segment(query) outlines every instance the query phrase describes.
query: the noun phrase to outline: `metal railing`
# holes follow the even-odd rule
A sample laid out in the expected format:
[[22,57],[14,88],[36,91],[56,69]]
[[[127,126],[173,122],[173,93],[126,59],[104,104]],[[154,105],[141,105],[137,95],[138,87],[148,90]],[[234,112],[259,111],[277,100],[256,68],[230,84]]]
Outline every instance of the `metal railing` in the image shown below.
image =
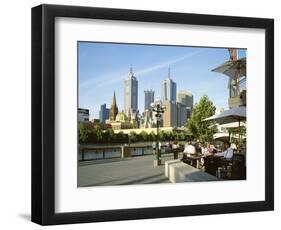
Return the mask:
[[[122,148],[128,148],[129,150],[129,157],[142,156],[155,154],[155,151],[152,146],[130,146],[120,145],[122,146],[112,147],[107,146],[101,147],[81,147],[79,150],[78,160],[80,161],[95,160],[100,160],[118,158],[122,158]],[[161,151],[163,155],[168,154],[167,152],[166,154],[166,147],[162,145],[161,150]]]

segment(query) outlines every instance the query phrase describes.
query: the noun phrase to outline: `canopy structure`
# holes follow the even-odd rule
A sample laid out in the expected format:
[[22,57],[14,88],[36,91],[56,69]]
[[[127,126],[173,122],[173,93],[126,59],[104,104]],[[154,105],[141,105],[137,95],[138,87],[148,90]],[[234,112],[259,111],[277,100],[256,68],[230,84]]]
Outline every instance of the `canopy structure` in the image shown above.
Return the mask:
[[236,78],[238,76],[246,76],[246,57],[243,57],[243,58],[236,60],[232,60],[228,61],[212,70],[214,72],[216,72],[224,74],[232,78]]
[[[213,137],[214,139],[215,140],[216,140],[224,142],[229,141],[230,137],[229,133],[215,133]],[[239,135],[236,134],[231,137],[231,138],[239,140]],[[242,135],[241,139],[245,139],[247,137],[243,136]]]
[[204,121],[208,121],[212,120],[218,123],[219,124],[226,124],[236,122],[238,122],[238,134],[239,132],[238,138],[239,146],[240,144],[241,137],[240,134],[240,122],[246,120],[246,107],[244,106],[240,106],[242,107],[236,107],[225,111],[219,114],[216,114],[208,118],[204,119]]
[[[204,121],[212,120],[220,124],[225,124],[234,122],[238,122],[246,120],[246,107],[244,106],[239,106],[241,107],[236,107],[225,111],[219,114],[216,114],[208,118],[204,119]],[[240,124],[239,125],[240,127]]]
[[[239,124],[239,122],[231,122],[233,123],[228,123],[219,125],[219,127],[224,128],[238,128]],[[246,123],[242,121],[240,122],[240,126],[246,126]]]
[[229,77],[228,85],[229,91],[229,96],[230,98],[234,98],[238,96],[240,96],[241,91],[240,90],[241,87],[244,83],[246,79],[246,57],[244,57],[237,60],[230,60],[226,62],[211,71],[221,73]]

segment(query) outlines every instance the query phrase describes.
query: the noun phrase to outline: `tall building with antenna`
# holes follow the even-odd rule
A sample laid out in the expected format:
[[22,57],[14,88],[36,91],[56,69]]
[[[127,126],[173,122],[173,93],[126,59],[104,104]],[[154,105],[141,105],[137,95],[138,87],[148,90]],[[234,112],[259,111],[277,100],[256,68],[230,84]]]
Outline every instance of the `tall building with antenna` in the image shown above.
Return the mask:
[[132,66],[131,65],[129,72],[128,78],[124,81],[124,111],[128,117],[129,111],[133,114],[135,114],[138,110],[138,82],[133,72]]
[[163,115],[163,126],[166,127],[176,127],[177,125],[177,111],[176,98],[177,88],[176,83],[171,79],[170,66],[168,69],[168,78],[163,81],[161,85],[161,98],[162,102],[166,108],[166,109]]
[[161,98],[162,102],[169,101],[173,103],[176,103],[176,93],[177,87],[175,82],[171,79],[170,68],[169,66],[168,71],[168,78],[163,81],[161,85]]

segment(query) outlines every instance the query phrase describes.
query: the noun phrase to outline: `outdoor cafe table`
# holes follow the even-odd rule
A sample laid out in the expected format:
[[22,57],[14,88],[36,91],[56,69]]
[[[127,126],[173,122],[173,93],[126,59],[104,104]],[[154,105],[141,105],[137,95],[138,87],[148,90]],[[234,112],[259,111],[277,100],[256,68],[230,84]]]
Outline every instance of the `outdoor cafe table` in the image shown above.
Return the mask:
[[203,156],[202,154],[187,154],[186,159],[190,160],[191,164],[191,166],[193,165],[193,161],[196,161],[196,168],[199,168],[200,162],[200,161]]

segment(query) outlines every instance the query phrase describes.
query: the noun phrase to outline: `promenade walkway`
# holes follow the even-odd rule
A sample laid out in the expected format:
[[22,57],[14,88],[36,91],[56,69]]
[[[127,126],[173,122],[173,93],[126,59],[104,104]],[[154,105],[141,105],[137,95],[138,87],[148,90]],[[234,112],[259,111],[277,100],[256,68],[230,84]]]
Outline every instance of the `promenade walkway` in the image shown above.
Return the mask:
[[[166,183],[170,183],[169,179],[165,177],[165,169],[164,165],[156,167],[153,166],[153,162],[154,156],[150,155],[146,156],[133,157],[122,160],[122,159],[103,160],[79,162],[78,171],[78,187],[94,186],[117,185],[142,184]],[[169,156],[164,158],[167,160],[171,160],[174,156]]]

